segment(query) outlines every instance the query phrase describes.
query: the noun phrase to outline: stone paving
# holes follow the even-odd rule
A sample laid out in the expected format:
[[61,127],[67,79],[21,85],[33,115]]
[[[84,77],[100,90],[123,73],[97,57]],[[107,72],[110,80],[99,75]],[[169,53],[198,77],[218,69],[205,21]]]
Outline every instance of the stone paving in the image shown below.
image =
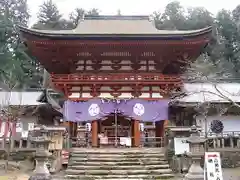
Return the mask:
[[[0,171],[0,180],[28,180],[28,179],[30,175],[29,174],[19,173],[21,172],[15,173],[17,172],[11,172],[6,174],[4,171]],[[240,180],[240,168],[236,168],[232,169],[224,169],[223,172],[223,180]],[[56,178],[57,177],[63,177],[63,173],[61,173],[57,175],[54,175],[55,179],[54,177],[53,179],[59,180],[61,178]],[[178,179],[183,179],[181,178],[175,178]]]
[[[7,173],[3,171],[0,171],[0,180],[28,180],[30,176],[30,172],[29,174],[25,173],[17,172],[11,172]],[[58,173],[60,174],[53,175],[53,180],[59,180],[63,179],[64,175],[63,177],[63,173]]]
[[[232,168],[230,169],[223,169],[223,180],[240,180],[240,168]],[[177,177],[173,180],[183,179],[183,177]]]

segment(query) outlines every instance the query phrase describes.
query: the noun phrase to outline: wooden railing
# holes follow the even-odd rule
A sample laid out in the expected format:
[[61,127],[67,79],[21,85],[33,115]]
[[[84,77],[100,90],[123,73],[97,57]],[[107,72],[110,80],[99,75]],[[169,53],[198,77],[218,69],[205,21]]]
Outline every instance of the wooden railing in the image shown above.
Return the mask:
[[1,150],[19,151],[35,151],[36,149],[31,142],[30,138],[28,138],[24,139],[24,138],[17,140],[13,137],[9,138],[5,137],[1,137],[3,138],[0,138],[0,146]]
[[[240,148],[240,131],[230,131],[226,132],[225,130],[225,132],[218,134],[212,133],[208,133],[207,136],[207,143],[209,148]],[[9,149],[22,150],[34,151],[35,148],[31,142],[30,138],[24,138],[17,140],[13,137],[9,138],[4,137],[0,138],[0,149],[3,150]],[[76,138],[64,138],[64,148],[79,147],[91,147],[92,143],[91,142],[91,137],[82,138],[78,138],[74,137]],[[164,138],[162,137],[142,137],[140,140],[140,147],[164,147]],[[108,137],[108,145],[111,146],[115,146],[115,137]],[[120,139],[118,136],[117,140],[118,138],[117,146],[121,147],[122,146],[120,143]],[[206,135],[203,133],[200,134],[203,138]]]
[[141,146],[144,147],[164,147],[165,143],[164,145],[164,137],[145,137],[141,139]]
[[150,73],[141,74],[127,73],[123,74],[111,73],[113,74],[103,75],[99,75],[79,74],[71,74],[67,75],[61,74],[53,74],[51,75],[52,79],[53,82],[60,83],[64,83],[66,82],[75,84],[78,83],[87,83],[87,84],[95,82],[100,83],[105,83],[120,82],[128,83],[135,82],[133,83],[140,82],[150,82],[154,83],[158,82],[167,83],[180,83],[183,81],[178,76],[174,76],[159,74],[148,74]]
[[[64,141],[64,148],[66,149],[74,147],[90,147],[92,146],[91,137],[81,138],[74,137],[70,138],[65,138]],[[164,138],[162,137],[142,137],[140,140],[140,147],[164,147]],[[124,139],[119,138],[121,137],[114,138],[116,137],[109,137],[108,136],[107,141],[105,144],[101,144],[99,138],[99,147],[127,147],[131,147],[131,145],[129,146],[129,144],[123,144],[125,143],[120,141]],[[133,136],[130,140],[131,141],[130,144],[133,140]]]

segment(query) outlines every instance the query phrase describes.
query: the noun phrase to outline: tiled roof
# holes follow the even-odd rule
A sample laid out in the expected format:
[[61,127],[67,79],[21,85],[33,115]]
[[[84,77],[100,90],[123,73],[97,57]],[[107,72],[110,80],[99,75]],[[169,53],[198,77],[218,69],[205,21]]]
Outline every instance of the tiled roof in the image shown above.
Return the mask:
[[240,102],[240,83],[220,83],[216,84],[204,83],[194,83],[190,84],[186,83],[185,85],[184,83],[184,90],[187,94],[187,96],[178,100],[181,102],[190,103],[204,102],[208,102],[223,103],[232,101],[236,102]]
[[192,35],[196,35],[208,32],[211,32],[211,26],[203,29],[187,31],[167,30],[160,30],[156,29],[154,23],[147,18],[143,16],[100,16],[97,18],[88,18],[84,20],[81,20],[76,28],[72,30],[56,30],[58,31],[28,29],[20,27],[21,30],[29,33],[47,35],[71,35],[69,34],[76,35],[98,35],[102,34],[109,35],[147,35],[170,36],[178,36],[180,35],[185,36]]
[[35,106],[40,104],[42,103],[37,102],[38,99],[42,93],[41,91],[37,92],[0,92],[0,106],[6,106],[10,105],[15,106],[19,105],[26,106]]
[[73,30],[73,33],[80,34],[158,34],[167,35],[172,34],[170,35],[179,34],[185,34],[192,33],[201,32],[201,30],[191,31],[178,31],[160,30],[156,29],[153,23],[153,22],[150,21],[146,19],[134,20],[136,19],[128,19],[124,20],[120,19],[113,19],[107,20],[103,19],[97,20],[99,19],[94,20],[88,19],[80,22],[77,28]]

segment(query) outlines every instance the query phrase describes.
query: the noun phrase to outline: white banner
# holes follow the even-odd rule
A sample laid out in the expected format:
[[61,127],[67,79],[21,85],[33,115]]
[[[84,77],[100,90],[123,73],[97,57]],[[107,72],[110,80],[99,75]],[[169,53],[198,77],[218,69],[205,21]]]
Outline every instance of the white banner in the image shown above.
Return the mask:
[[23,128],[22,127],[22,123],[21,122],[17,122],[16,125],[16,132],[18,132],[18,133],[22,132]]

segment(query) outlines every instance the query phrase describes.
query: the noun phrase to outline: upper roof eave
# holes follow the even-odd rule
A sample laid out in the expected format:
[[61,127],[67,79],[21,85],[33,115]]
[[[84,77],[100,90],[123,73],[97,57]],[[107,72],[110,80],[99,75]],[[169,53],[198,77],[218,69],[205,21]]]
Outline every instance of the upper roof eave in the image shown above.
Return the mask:
[[184,38],[190,37],[188,38],[204,35],[212,32],[212,26],[207,27],[202,29],[195,30],[181,31],[173,31],[159,30],[158,33],[150,33],[132,34],[134,33],[129,34],[123,33],[125,34],[114,34],[110,33],[98,34],[88,34],[78,33],[73,30],[61,30],[57,31],[45,30],[39,30],[27,28],[22,26],[18,26],[21,32],[33,35],[34,36],[45,38],[64,38],[62,37],[70,38],[74,38],[72,37],[79,38],[83,37],[85,38],[92,37],[90,38],[96,37],[96,38],[100,37],[104,38],[105,37],[151,37],[158,37],[169,38],[167,37],[176,38]]

